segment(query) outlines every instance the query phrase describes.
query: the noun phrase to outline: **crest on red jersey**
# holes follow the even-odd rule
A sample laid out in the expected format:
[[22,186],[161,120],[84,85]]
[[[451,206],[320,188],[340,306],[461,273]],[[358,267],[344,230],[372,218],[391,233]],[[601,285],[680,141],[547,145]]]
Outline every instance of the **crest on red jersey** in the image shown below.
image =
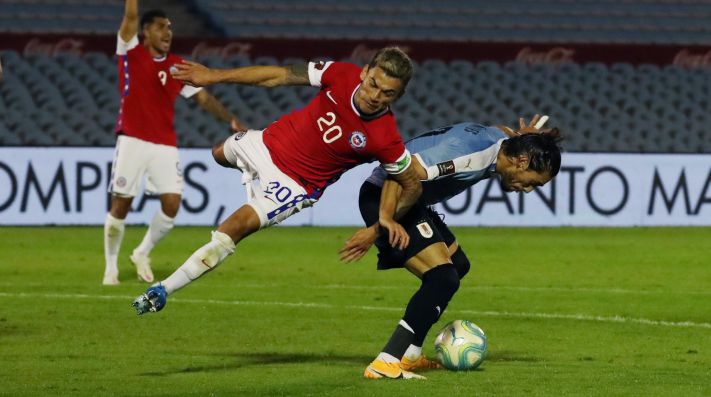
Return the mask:
[[359,150],[363,149],[366,145],[367,142],[366,137],[364,133],[359,131],[353,131],[350,136],[349,141],[349,142],[351,146],[354,150]]
[[314,68],[318,70],[323,70],[325,66],[325,62],[324,61],[320,61],[314,64]]

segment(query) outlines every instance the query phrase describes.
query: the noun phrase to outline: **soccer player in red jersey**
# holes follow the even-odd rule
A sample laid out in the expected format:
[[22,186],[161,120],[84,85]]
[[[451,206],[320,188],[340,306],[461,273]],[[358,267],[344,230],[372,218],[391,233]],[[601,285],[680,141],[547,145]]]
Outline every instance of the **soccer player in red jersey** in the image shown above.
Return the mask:
[[119,284],[117,260],[124,233],[124,222],[134,197],[138,192],[144,175],[149,176],[145,187],[148,192],[159,194],[161,207],[152,219],[143,241],[131,254],[130,259],[135,265],[139,278],[147,282],[153,281],[149,255],[154,246],[172,229],[175,217],[180,206],[183,180],[179,162],[174,125],[174,103],[179,94],[186,98],[194,98],[201,107],[226,123],[235,131],[244,130],[235,117],[214,97],[205,90],[186,85],[171,76],[170,69],[182,61],[181,57],[169,53],[172,37],[171,24],[165,13],[159,10],[148,11],[141,17],[140,24],[144,41],[140,43],[137,35],[139,26],[137,0],[126,0],[124,17],[117,38],[117,49],[121,102],[116,128],[118,135],[109,188],[111,195],[111,208],[106,218],[104,230],[105,269],[103,285]]
[[[252,130],[234,135],[213,148],[214,159],[223,166],[238,168],[248,179],[259,178],[259,187],[248,184],[248,201],[224,221],[213,234],[211,241],[194,252],[191,257],[170,276],[134,300],[134,306],[139,314],[158,311],[164,307],[167,296],[216,267],[235,250],[235,244],[250,234],[282,221],[291,215],[315,203],[328,185],[335,182],[342,173],[358,164],[378,160],[388,174],[403,187],[402,202],[405,211],[416,202],[423,188],[411,163],[411,157],[399,134],[389,105],[402,95],[412,74],[412,64],[407,55],[397,48],[383,48],[363,69],[350,63],[324,62],[290,66],[255,66],[224,70],[212,70],[190,61],[177,65],[175,78],[196,86],[227,82],[272,87],[286,85],[309,85],[320,87],[319,93],[303,108],[283,116],[262,131]],[[393,220],[380,224],[388,232],[391,241],[402,241],[407,232]]]

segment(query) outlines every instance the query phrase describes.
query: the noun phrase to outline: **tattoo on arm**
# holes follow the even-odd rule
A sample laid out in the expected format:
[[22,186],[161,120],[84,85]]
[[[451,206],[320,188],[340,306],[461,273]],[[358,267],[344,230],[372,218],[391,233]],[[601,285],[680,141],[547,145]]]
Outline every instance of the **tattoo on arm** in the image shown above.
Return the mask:
[[285,83],[289,85],[310,85],[310,82],[308,74],[308,64],[304,63],[305,64],[286,65],[286,70]]

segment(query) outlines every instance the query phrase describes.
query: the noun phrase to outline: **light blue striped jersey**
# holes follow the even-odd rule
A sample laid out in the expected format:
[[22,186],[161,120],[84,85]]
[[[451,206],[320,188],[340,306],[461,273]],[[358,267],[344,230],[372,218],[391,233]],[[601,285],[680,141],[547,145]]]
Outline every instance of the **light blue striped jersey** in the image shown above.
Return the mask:
[[[453,197],[480,181],[491,177],[494,173],[497,157],[501,144],[507,137],[504,132],[497,128],[470,122],[457,124],[436,129],[418,136],[408,141],[405,145],[427,171],[427,180],[422,182],[423,192],[419,201],[426,205],[431,205]],[[388,175],[382,167],[377,167],[367,181],[381,187]]]

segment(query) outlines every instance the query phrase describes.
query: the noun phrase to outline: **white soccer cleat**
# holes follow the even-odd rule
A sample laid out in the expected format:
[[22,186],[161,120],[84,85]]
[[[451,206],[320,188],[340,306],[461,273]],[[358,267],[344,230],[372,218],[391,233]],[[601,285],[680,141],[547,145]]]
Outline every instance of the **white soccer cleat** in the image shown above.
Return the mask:
[[137,275],[139,280],[144,282],[151,283],[154,281],[154,276],[151,269],[150,264],[150,258],[134,250],[130,256],[130,260],[136,268]]
[[118,274],[110,273],[105,273],[103,279],[102,284],[105,285],[119,285],[120,283],[118,279]]

